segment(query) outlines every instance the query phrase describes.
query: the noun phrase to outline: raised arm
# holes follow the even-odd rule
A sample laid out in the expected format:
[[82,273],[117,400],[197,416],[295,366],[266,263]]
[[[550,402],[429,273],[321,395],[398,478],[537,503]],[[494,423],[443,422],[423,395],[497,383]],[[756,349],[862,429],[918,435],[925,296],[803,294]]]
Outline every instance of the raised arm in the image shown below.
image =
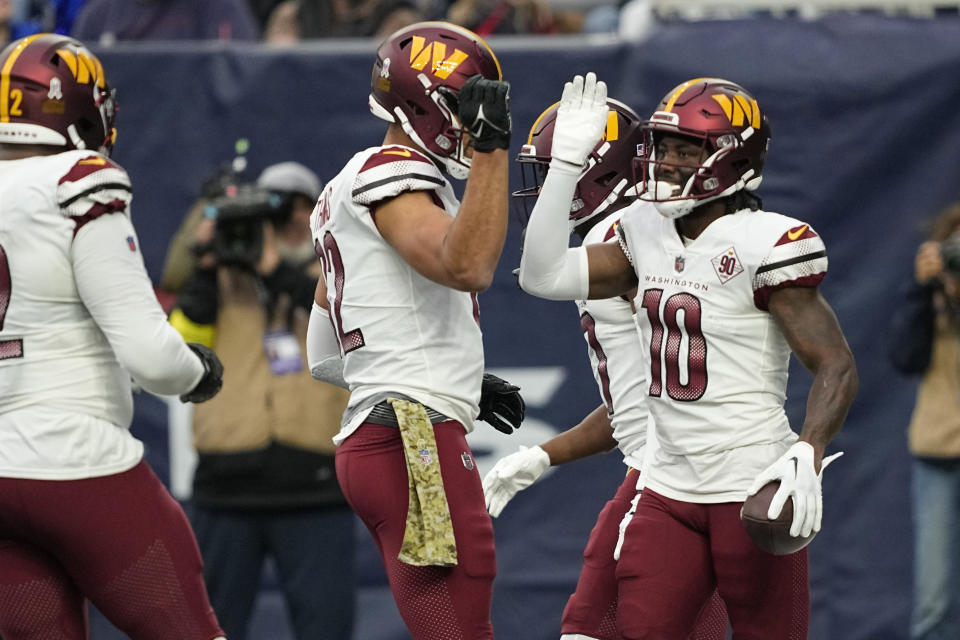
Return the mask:
[[632,267],[616,243],[569,248],[568,216],[578,180],[587,157],[599,141],[605,129],[608,111],[605,84],[590,73],[585,78],[577,76],[565,85],[557,115],[553,137],[550,167],[527,226],[519,274],[519,285],[528,293],[548,299],[571,299],[606,298],[624,293],[636,284]]
[[460,120],[468,130],[469,142],[473,149],[470,172],[460,210],[455,219],[435,203],[430,193],[422,191],[402,194],[376,208],[375,219],[381,234],[419,273],[440,284],[464,291],[481,291],[490,286],[505,241],[508,219],[508,150],[510,136],[509,83],[474,76],[465,83],[456,98]]

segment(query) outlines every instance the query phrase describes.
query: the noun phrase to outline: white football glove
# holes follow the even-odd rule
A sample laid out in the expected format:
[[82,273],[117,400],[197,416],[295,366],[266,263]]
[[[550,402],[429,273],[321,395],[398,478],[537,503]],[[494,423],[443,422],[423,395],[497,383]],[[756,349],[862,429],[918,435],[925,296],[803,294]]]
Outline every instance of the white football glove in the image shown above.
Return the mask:
[[518,451],[499,460],[485,476],[482,483],[487,508],[491,516],[496,518],[516,493],[528,487],[541,477],[550,465],[549,455],[537,445],[531,448],[520,446]]
[[811,444],[798,440],[780,458],[758,475],[749,489],[747,494],[754,495],[769,482],[780,481],[780,487],[771,502],[767,515],[769,519],[777,518],[788,498],[793,497],[793,519],[789,535],[806,537],[820,531],[822,519],[822,495],[821,482],[823,472],[831,462],[844,453],[839,452],[823,459],[820,474],[816,473],[814,466],[814,451]]
[[591,72],[584,76],[576,75],[572,81],[565,84],[557,114],[552,141],[551,157],[578,167],[582,167],[588,156],[600,141],[605,131],[609,109],[607,105],[607,87],[603,81],[597,81],[595,73]]

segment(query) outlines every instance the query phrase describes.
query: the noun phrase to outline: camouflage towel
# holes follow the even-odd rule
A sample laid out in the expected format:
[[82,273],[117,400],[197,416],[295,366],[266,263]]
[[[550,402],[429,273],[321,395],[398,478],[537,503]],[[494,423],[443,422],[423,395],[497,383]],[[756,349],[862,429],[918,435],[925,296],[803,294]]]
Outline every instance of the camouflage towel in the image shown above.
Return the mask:
[[438,451],[433,429],[424,406],[418,403],[390,397],[388,401],[393,407],[397,418],[404,447],[408,473],[409,503],[404,537],[398,559],[407,564],[418,566],[453,566],[457,564],[457,553],[451,518],[442,480]]

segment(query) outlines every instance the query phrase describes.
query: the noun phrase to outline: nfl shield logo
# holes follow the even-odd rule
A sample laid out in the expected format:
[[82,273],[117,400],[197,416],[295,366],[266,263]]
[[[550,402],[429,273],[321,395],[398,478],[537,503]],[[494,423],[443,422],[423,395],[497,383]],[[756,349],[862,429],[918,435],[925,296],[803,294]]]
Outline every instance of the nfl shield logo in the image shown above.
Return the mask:
[[473,460],[469,453],[463,452],[461,456],[462,461],[464,466],[468,471],[472,471],[475,467]]
[[683,271],[685,266],[685,260],[684,256],[677,256],[675,259],[675,271],[679,273]]
[[432,461],[432,456],[429,448],[428,448],[423,440],[418,441],[418,453],[420,457],[421,462],[426,466],[430,465]]

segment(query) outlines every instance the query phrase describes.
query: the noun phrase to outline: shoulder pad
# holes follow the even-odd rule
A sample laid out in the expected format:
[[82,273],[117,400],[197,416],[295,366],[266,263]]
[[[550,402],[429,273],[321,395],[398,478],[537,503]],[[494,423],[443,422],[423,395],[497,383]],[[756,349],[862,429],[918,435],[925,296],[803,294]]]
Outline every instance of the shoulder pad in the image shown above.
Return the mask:
[[57,201],[64,214],[70,217],[85,217],[92,219],[106,213],[120,212],[127,213],[132,195],[131,184],[128,175],[124,169],[106,157],[95,153],[90,154],[77,160],[58,180],[56,195]]
[[355,204],[367,206],[409,191],[433,191],[444,185],[446,181],[438,168],[427,156],[415,150],[402,146],[388,146],[380,148],[369,157],[358,172],[353,184],[351,194],[352,200]]
[[789,286],[818,286],[825,276],[828,268],[827,252],[821,237],[808,224],[802,223],[787,230],[780,236],[755,272],[753,285],[755,306],[762,310],[766,310],[770,294],[777,289]]

